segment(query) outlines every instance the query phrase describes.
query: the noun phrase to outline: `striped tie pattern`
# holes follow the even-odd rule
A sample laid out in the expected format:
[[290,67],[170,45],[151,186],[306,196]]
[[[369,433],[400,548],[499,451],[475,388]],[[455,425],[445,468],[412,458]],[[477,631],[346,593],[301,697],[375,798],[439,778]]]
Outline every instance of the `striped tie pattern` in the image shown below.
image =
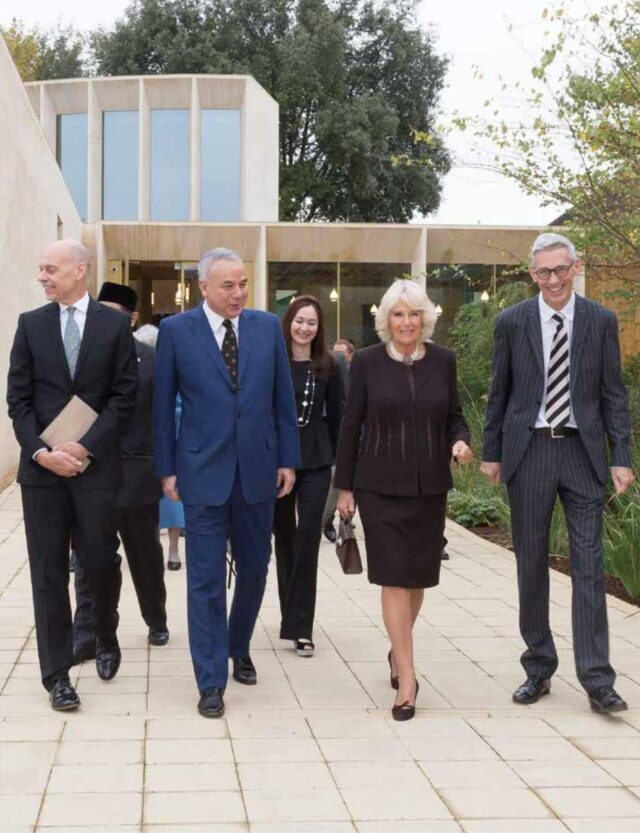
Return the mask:
[[238,346],[232,322],[228,319],[224,319],[223,324],[226,330],[222,344],[222,353],[230,374],[232,390],[235,393],[237,389],[238,367]]
[[73,305],[67,308],[68,318],[64,334],[63,344],[69,367],[71,377],[74,378],[81,341],[79,326],[74,317],[76,309]]
[[545,411],[545,417],[549,425],[553,428],[565,426],[568,421],[570,414],[570,377],[568,332],[562,315],[556,313],[552,317],[557,324],[552,343],[549,362]]

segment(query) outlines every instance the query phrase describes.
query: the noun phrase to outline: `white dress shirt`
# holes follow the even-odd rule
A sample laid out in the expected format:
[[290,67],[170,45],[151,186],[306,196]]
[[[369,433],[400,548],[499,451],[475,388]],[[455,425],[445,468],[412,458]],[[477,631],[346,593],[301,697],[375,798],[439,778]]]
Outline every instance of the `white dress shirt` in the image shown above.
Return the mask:
[[[543,299],[542,293],[538,294],[539,310],[542,334],[544,366],[544,392],[540,409],[535,427],[550,427],[545,415],[546,403],[546,396],[549,362],[553,339],[557,326],[557,322],[553,320],[552,315],[559,314],[563,316],[565,327],[567,331],[569,354],[571,350],[573,323],[575,311],[575,292],[572,292],[570,299],[562,310],[556,310],[550,307]],[[570,414],[566,427],[577,428],[572,407],[570,402]],[[571,364],[569,370],[571,380]]]
[[[214,311],[210,308],[206,301],[203,301],[203,309],[218,345],[221,350],[226,330],[223,324],[225,318]],[[232,324],[238,346],[239,348],[239,315],[234,318],[229,319]]]
[[64,336],[67,323],[69,319],[68,310],[70,306],[75,307],[76,311],[74,315],[74,319],[77,323],[81,339],[83,335],[87,314],[90,296],[87,291],[80,299],[72,304],[67,305],[59,302],[60,314],[61,335],[64,342]]

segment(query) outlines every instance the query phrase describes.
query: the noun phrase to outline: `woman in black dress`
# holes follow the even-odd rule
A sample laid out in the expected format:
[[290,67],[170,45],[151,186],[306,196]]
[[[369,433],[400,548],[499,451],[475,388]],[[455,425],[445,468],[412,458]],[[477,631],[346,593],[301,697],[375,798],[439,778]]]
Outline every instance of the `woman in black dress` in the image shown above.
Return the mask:
[[280,638],[294,640],[297,654],[304,657],[314,656],[314,644],[312,640],[315,609],[318,560],[323,510],[328,492],[344,401],[342,380],[334,357],[326,350],[322,307],[315,297],[306,295],[294,298],[283,318],[282,325],[289,356],[297,407],[301,449],[301,468],[296,470],[295,486],[290,494],[276,501],[274,517],[275,548],[281,617]]
[[469,434],[458,400],[455,355],[450,349],[429,342],[436,320],[435,308],[419,285],[411,280],[396,280],[383,297],[376,315],[376,330],[383,343],[357,352],[351,363],[348,398],[338,446],[334,484],[339,489],[338,510],[343,517],[353,516],[357,503],[364,530],[369,582],[381,585],[383,617],[392,648],[388,657],[391,668],[391,685],[399,691],[391,714],[397,721],[413,718],[418,687],[413,664],[413,626],[423,602],[424,589],[439,584],[447,492],[452,486],[450,459],[466,464],[472,457]]

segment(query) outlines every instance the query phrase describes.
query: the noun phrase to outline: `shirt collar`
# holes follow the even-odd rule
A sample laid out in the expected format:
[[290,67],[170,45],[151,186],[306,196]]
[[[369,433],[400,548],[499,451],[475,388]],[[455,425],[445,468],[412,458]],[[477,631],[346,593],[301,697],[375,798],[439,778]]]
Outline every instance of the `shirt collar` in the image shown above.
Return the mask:
[[87,313],[90,297],[88,292],[84,292],[86,293],[77,301],[72,304],[67,304],[59,303],[59,307],[61,312],[66,311],[71,305],[79,312],[86,315]]
[[564,319],[572,322],[574,317],[575,309],[575,292],[572,291],[570,298],[565,307],[560,310],[556,310],[551,307],[545,302],[541,292],[538,296],[540,314],[543,323],[547,323],[556,313],[560,313]]
[[[205,314],[213,329],[216,333],[222,325],[225,318],[210,308],[210,306],[203,300],[203,307]],[[229,319],[231,322],[236,333],[238,332],[239,315],[234,318]]]

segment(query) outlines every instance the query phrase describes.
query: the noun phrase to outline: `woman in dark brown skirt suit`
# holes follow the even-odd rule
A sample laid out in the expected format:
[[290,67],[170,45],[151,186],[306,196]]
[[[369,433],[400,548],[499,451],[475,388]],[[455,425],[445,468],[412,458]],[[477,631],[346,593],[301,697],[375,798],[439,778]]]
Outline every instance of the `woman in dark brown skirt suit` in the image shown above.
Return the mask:
[[459,404],[455,356],[450,349],[428,342],[436,323],[436,310],[421,287],[412,280],[396,280],[383,297],[376,315],[376,329],[382,343],[357,352],[351,363],[348,399],[339,438],[334,484],[340,491],[337,508],[342,517],[351,517],[358,506],[365,537],[369,582],[382,586],[382,612],[390,642],[391,685],[399,691],[391,714],[399,721],[413,718],[418,687],[413,664],[413,626],[423,602],[424,588],[436,586],[439,582],[447,493],[452,486],[450,460],[466,464],[472,457],[469,432]]

